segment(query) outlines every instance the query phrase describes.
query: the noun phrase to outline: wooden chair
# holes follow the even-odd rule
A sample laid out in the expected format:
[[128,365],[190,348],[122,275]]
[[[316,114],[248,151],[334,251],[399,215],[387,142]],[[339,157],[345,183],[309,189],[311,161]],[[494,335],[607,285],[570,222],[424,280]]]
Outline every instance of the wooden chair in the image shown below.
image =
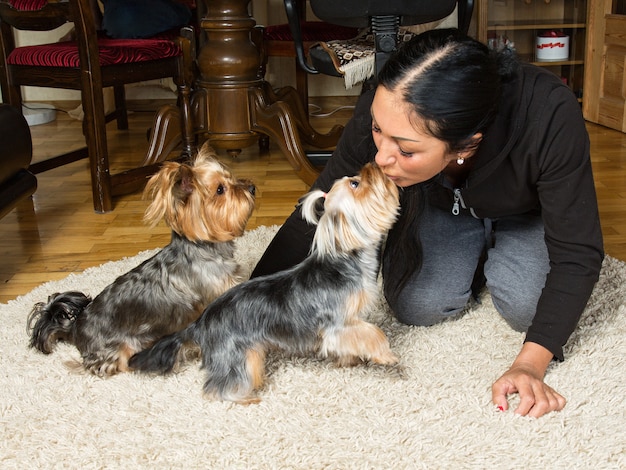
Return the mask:
[[[88,0],[0,0],[0,83],[4,102],[22,110],[21,86],[47,87],[80,90],[84,114],[83,131],[86,141],[85,148],[54,157],[31,165],[30,171],[35,174],[88,157],[91,174],[94,210],[100,214],[113,210],[113,197],[141,189],[148,176],[155,172],[172,149],[164,143],[149,146],[146,157],[139,167],[114,174],[110,172],[106,135],[106,123],[116,119],[118,129],[127,129],[128,125],[124,85],[156,79],[173,77],[178,89],[178,105],[181,109],[182,157],[189,156],[195,151],[194,137],[189,119],[190,113],[190,94],[194,79],[194,64],[195,42],[193,28],[185,28],[180,32],[149,39],[109,39],[96,29]],[[46,31],[54,29],[68,22],[73,22],[77,40],[30,46],[15,47],[14,30]],[[115,110],[105,116],[103,88],[113,87],[115,99]]]

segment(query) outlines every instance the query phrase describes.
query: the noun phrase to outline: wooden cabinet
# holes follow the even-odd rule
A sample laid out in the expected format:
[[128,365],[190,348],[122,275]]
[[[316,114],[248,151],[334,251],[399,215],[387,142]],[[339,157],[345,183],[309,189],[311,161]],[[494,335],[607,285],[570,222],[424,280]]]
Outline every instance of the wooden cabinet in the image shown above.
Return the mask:
[[589,30],[587,48],[585,82],[585,93],[583,99],[583,116],[588,120],[622,132],[626,132],[626,61],[626,5],[624,1],[614,2],[610,0],[594,0],[590,8],[588,24]]
[[[595,0],[478,0],[476,6],[477,38],[494,47],[506,43],[512,45],[522,59],[552,71],[568,84],[581,101],[582,100],[587,32],[588,3]],[[555,36],[562,32],[567,37],[568,49],[564,56],[556,59],[537,58],[537,37],[551,33]]]

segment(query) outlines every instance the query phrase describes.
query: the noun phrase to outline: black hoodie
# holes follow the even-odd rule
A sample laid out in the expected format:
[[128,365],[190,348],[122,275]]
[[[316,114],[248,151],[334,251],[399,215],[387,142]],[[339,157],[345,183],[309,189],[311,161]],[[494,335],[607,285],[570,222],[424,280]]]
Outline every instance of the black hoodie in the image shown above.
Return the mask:
[[[504,84],[499,110],[491,126],[485,131],[470,174],[462,187],[452,189],[442,173],[424,184],[430,203],[442,209],[451,211],[454,203],[453,190],[457,189],[461,205],[460,217],[493,218],[533,212],[541,213],[545,228],[545,237],[550,259],[550,268],[533,322],[527,333],[526,340],[542,345],[552,352],[556,358],[563,361],[563,346],[575,328],[598,279],[604,254],[602,237],[590,158],[589,138],[579,104],[571,90],[553,73],[529,64],[522,64],[516,76]],[[372,140],[370,107],[375,93],[371,91],[362,95],[333,155],[313,187],[326,190],[340,177],[356,174],[366,162],[373,160],[377,150]],[[297,209],[283,225],[256,268],[254,276],[276,271],[298,263],[308,254],[314,230],[303,221]]]

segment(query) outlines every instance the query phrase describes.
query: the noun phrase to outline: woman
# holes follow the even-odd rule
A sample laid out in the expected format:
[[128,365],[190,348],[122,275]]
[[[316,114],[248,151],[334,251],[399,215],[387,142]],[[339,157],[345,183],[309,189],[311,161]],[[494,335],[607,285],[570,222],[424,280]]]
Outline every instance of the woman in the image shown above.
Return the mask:
[[[535,417],[564,408],[565,398],[542,381],[551,359],[563,360],[563,347],[575,327],[598,278],[603,256],[603,246],[589,152],[589,141],[579,104],[570,89],[549,71],[517,61],[509,50],[496,53],[456,30],[432,30],[416,37],[390,58],[379,75],[377,89],[362,96],[332,158],[314,185],[327,190],[336,178],[357,173],[362,164],[373,159],[402,190],[402,215],[389,235],[384,252],[382,269],[385,297],[398,320],[411,325],[431,325],[461,313],[481,279],[485,279],[496,309],[514,329],[526,332],[526,338],[512,366],[492,385],[492,401],[501,410],[508,409],[507,395],[518,393],[521,399],[515,413]],[[253,276],[280,270],[296,263],[307,255],[314,229],[305,224],[296,210],[286,221],[256,267]]]

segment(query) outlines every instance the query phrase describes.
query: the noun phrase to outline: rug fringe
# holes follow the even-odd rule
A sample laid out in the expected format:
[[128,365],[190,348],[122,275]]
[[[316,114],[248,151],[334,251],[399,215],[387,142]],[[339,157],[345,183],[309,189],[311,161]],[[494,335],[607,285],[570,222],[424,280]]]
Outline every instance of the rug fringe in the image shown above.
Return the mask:
[[338,69],[344,74],[345,87],[347,90],[352,88],[353,86],[362,82],[374,75],[375,63],[375,55],[371,55],[361,59],[351,61]]

